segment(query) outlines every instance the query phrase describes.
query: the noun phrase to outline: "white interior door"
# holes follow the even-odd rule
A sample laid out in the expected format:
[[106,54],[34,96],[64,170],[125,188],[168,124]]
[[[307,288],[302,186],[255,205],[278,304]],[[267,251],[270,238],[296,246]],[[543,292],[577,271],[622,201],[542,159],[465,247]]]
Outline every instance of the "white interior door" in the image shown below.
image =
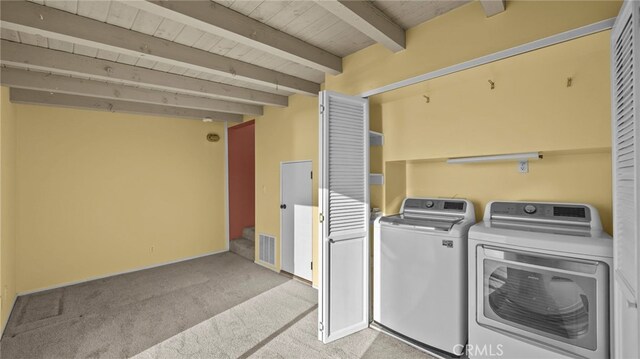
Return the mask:
[[369,113],[368,100],[358,97],[348,96],[322,90],[320,94],[320,144],[319,209],[321,219],[319,249],[320,257],[319,280],[319,318],[318,335],[320,340],[327,343],[368,327],[369,321],[369,189],[368,185],[369,159]]
[[639,267],[640,251],[639,237],[640,233],[639,217],[640,213],[640,159],[637,140],[640,135],[640,107],[638,101],[640,82],[640,55],[640,3],[636,1],[625,1],[612,31],[611,51],[612,107],[612,135],[614,246],[614,354],[616,358],[640,358],[639,330],[640,326],[640,316],[638,309],[640,282]]
[[312,280],[312,271],[311,267],[312,257],[312,161],[301,161],[299,162],[287,162],[281,164],[281,269],[292,274],[310,281]]

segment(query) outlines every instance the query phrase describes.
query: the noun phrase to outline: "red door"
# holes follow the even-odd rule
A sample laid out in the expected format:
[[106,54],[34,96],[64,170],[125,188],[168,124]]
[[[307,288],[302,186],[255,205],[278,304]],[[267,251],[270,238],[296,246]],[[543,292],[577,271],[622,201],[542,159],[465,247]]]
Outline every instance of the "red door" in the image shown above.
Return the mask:
[[229,176],[229,218],[230,228],[229,230],[230,238],[233,239],[241,237],[243,228],[248,227],[253,227],[255,219],[255,121],[249,121],[232,127],[228,129],[229,145],[229,160],[228,164]]

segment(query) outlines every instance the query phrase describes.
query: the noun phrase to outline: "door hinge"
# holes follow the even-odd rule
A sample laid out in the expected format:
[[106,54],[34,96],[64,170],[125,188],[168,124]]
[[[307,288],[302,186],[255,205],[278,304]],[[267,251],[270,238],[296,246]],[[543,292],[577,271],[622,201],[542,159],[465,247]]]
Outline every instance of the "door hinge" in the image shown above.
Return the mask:
[[310,178],[313,179],[313,171],[311,171],[310,174]]
[[323,114],[324,112],[324,105],[320,105],[320,114]]
[[322,223],[324,222],[324,216],[321,212],[319,215],[319,222]]
[[310,269],[313,270],[313,262],[310,262]]
[[321,321],[320,323],[319,321],[318,326],[319,331],[323,331],[324,327],[323,323]]

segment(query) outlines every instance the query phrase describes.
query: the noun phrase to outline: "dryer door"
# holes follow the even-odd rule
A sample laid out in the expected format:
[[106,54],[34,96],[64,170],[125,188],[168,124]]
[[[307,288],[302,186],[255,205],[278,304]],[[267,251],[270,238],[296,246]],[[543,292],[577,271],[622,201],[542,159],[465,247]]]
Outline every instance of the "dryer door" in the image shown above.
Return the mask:
[[538,253],[516,251],[487,246],[478,246],[477,251],[477,320],[479,324],[517,335],[540,343],[576,354],[580,353],[601,352],[608,356],[608,266],[601,262],[546,255]]

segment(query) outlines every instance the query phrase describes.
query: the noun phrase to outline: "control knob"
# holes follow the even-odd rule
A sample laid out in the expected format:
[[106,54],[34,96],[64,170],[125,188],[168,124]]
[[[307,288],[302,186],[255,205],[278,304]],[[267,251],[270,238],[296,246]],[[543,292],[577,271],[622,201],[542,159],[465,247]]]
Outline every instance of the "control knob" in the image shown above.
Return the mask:
[[534,214],[537,210],[537,208],[533,205],[529,204],[524,207],[524,209],[525,213],[530,214]]

